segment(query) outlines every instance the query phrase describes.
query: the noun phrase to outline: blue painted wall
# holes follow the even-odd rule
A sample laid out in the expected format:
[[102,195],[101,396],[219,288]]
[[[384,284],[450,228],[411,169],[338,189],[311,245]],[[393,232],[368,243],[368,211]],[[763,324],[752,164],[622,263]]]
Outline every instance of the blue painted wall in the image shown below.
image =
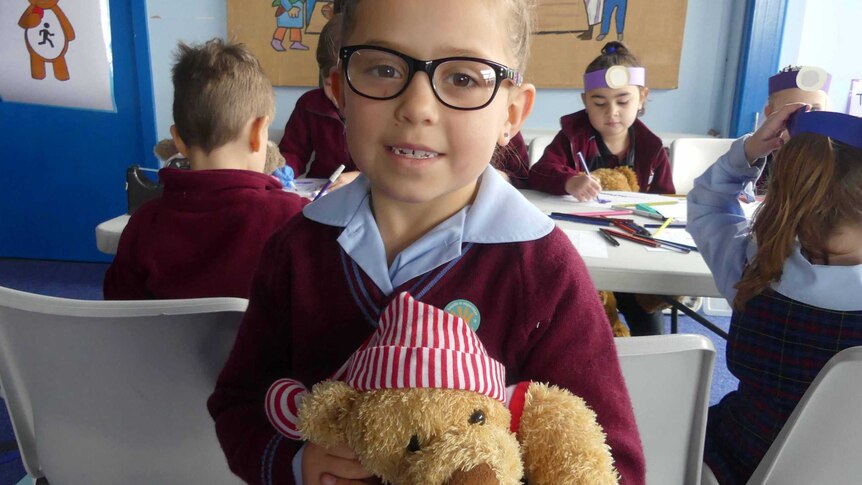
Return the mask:
[[111,258],[98,252],[95,243],[95,225],[126,211],[124,173],[127,166],[152,157],[151,148],[155,135],[152,95],[149,72],[142,73],[139,80],[139,67],[135,53],[135,40],[141,41],[141,48],[147,48],[146,33],[143,22],[136,30],[133,21],[135,11],[143,19],[143,1],[110,0],[110,9],[116,113],[77,110],[12,103],[0,103],[0,192],[0,257],[90,261],[105,261]]

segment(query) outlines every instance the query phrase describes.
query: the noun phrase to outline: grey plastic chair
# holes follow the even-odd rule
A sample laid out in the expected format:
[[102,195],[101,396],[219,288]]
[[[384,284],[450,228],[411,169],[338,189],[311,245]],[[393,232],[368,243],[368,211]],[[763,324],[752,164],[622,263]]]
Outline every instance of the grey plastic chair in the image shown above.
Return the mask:
[[830,359],[811,384],[749,480],[748,485],[859,484],[862,480],[862,460],[860,456],[862,445],[862,414],[859,409],[862,402],[862,347],[851,347],[840,352]]
[[30,477],[58,484],[235,484],[241,481],[231,473],[215,436],[214,424],[206,409],[206,400],[229,353],[247,300],[234,298],[124,302],[83,301],[49,297],[0,288],[0,380],[25,467]]
[[715,356],[715,350],[711,341],[702,335],[675,334],[667,335],[616,338],[615,341],[622,371],[630,394],[646,458],[647,484],[663,485],[672,484],[696,485],[700,483],[707,410]]

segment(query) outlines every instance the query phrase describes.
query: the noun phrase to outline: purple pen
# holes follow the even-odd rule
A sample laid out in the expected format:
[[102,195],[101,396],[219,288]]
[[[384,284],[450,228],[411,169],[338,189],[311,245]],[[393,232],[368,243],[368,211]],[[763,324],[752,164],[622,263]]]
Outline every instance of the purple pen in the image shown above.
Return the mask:
[[[583,155],[581,151],[577,151],[577,156],[578,156],[584,171],[588,177],[590,176],[590,172]],[[610,203],[611,201],[606,199],[602,199],[598,196],[596,196],[596,201],[600,203]]]
[[323,195],[326,191],[337,179],[346,168],[344,164],[341,164],[332,174],[324,185],[322,186],[317,195],[313,198],[312,202],[315,201]]

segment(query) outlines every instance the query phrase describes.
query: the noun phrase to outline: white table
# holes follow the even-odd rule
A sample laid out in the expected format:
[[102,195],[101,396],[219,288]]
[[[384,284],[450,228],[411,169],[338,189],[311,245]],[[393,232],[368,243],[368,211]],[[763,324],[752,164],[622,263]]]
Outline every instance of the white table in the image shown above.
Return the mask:
[[[647,251],[643,245],[620,239],[620,246],[616,247],[608,246],[608,258],[583,257],[596,287],[605,290],[640,293],[713,297],[721,297],[710,271],[700,254],[694,251],[687,254],[665,251]],[[600,209],[573,202],[570,198],[550,195],[531,190],[522,190],[522,194],[545,213],[558,212],[566,213],[595,211]],[[563,229],[596,230],[597,226],[572,222],[555,220],[556,224]],[[656,222],[637,216],[623,216],[634,220],[639,223]],[[686,199],[680,199],[680,204],[684,204]]]
[[96,236],[97,248],[102,252],[108,254],[116,254],[117,249],[120,237],[130,217],[128,214],[125,214],[103,222],[97,225],[96,230]]

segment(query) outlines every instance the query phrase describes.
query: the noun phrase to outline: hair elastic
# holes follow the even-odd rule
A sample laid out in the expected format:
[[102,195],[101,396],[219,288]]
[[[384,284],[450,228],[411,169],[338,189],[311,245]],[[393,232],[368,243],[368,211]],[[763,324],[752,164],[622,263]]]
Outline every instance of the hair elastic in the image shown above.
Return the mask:
[[840,142],[856,148],[862,149],[862,118],[842,113],[819,111],[808,111],[798,110],[787,120],[787,128],[791,138],[801,133],[813,133],[829,137],[834,141]]
[[821,68],[813,66],[803,66],[796,69],[786,70],[775,75],[769,78],[769,85],[768,94],[771,95],[779,91],[792,88],[797,88],[807,91],[816,91],[820,90],[828,93],[831,82],[831,75]]
[[584,87],[585,91],[600,88],[610,88],[615,89],[624,87],[630,85],[645,86],[645,67],[629,67],[616,65],[609,68],[586,73],[584,76]]

